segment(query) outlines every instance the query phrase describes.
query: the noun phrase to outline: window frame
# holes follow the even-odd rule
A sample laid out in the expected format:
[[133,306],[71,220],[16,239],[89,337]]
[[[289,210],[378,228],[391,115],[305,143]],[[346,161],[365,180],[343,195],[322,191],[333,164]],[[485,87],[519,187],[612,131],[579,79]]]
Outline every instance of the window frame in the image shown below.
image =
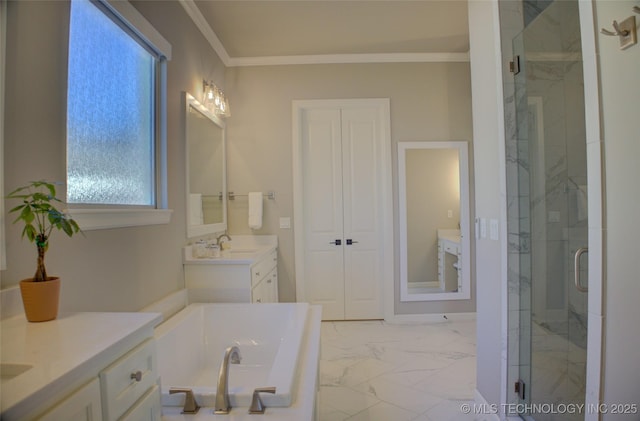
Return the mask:
[[91,230],[150,225],[166,224],[170,222],[172,211],[168,208],[167,145],[166,115],[167,93],[167,61],[171,59],[171,46],[153,26],[129,2],[114,0],[71,0],[75,1],[90,1],[108,17],[113,20],[130,36],[157,55],[157,62],[155,78],[156,90],[155,108],[154,167],[154,185],[155,205],[148,206],[132,205],[68,204],[66,210],[78,223],[83,230]]

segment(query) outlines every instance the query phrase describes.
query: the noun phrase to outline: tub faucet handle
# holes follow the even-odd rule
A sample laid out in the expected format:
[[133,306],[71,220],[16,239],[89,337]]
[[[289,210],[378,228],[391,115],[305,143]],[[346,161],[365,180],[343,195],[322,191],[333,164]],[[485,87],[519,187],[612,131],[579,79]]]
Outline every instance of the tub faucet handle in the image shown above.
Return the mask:
[[264,387],[262,388],[256,388],[253,393],[251,405],[249,409],[249,414],[264,414],[266,408],[261,400],[259,393],[269,393],[276,394],[276,387]]
[[185,401],[182,413],[185,414],[195,414],[199,411],[200,407],[197,403],[192,389],[184,388],[172,388],[169,390],[169,394],[181,393],[185,393]]

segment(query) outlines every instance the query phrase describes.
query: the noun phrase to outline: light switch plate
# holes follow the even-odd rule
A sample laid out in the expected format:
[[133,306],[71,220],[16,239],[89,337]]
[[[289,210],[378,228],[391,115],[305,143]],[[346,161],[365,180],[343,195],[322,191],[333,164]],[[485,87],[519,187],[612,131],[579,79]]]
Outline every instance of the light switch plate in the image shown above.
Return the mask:
[[497,219],[491,219],[490,222],[490,239],[493,240],[497,241],[499,236],[499,224]]
[[486,238],[487,236],[487,222],[486,218],[480,218],[480,232],[481,238]]
[[279,220],[279,225],[281,229],[290,229],[291,227],[291,218],[289,217],[281,217]]

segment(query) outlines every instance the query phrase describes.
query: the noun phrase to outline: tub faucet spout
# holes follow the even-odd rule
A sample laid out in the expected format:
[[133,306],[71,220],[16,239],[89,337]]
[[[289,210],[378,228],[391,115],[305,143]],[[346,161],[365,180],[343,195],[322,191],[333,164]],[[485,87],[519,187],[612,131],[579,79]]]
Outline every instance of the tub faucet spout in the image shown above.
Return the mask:
[[224,357],[220,366],[216,393],[214,414],[228,414],[231,408],[228,391],[228,375],[229,363],[235,364],[239,364],[241,359],[240,351],[237,346],[233,346],[226,349]]

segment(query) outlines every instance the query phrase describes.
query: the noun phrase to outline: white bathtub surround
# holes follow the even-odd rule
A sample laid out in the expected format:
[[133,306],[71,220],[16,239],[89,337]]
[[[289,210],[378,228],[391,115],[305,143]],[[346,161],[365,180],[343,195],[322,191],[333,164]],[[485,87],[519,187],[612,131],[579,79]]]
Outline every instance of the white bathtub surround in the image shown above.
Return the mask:
[[[264,415],[259,415],[259,419],[285,421],[304,421],[316,419],[314,415],[315,411],[318,376],[318,366],[320,347],[320,325],[321,315],[319,306],[308,306],[295,373],[295,381],[291,392],[292,398],[290,406],[286,407],[277,407],[269,406],[268,393],[261,396],[267,408]],[[255,421],[257,416],[248,414],[248,403],[240,402],[240,405],[234,406],[229,414],[221,416],[212,414],[212,407],[204,407],[195,415],[181,415],[182,406],[163,406],[163,421],[196,421],[222,419],[230,421]],[[198,304],[193,306],[202,306],[230,308],[255,309],[259,311],[267,311],[269,307],[293,308],[300,309],[306,304],[276,304],[272,305],[230,304]],[[243,357],[242,363],[249,363],[255,351],[250,348],[255,348],[263,340],[256,340],[254,344],[249,344],[242,339],[237,344]],[[230,366],[229,389],[232,406],[234,402],[234,396],[239,390],[242,394],[242,386],[234,386],[234,381],[243,374],[237,370],[238,366]],[[169,338],[167,330],[171,330],[173,319],[160,326],[156,333],[159,343],[159,349],[162,349],[163,336]],[[163,389],[167,389],[173,385],[167,383],[165,374],[161,374]],[[214,391],[217,378],[217,368],[211,379]],[[178,323],[184,314],[180,313],[174,317]],[[159,366],[163,364],[161,355],[163,351],[159,351]],[[180,351],[187,347],[183,343],[179,345]],[[224,336],[218,330],[213,336]],[[218,319],[215,327],[220,328],[221,323]],[[192,313],[192,309],[187,309],[187,313]],[[263,330],[264,326],[256,326]],[[197,402],[203,406],[202,400]],[[232,320],[226,317],[222,320]],[[261,384],[257,386],[272,386]],[[205,397],[205,404],[209,398]],[[256,319],[260,323],[260,318]]]
[[475,342],[475,319],[434,323],[390,324],[379,321],[337,322],[323,322],[322,327],[320,374],[320,421],[367,420],[421,421],[474,420],[474,416],[463,414],[460,409],[463,403],[473,405],[474,400],[476,363]]
[[229,365],[229,385],[231,406],[250,406],[253,389],[276,386],[276,394],[265,394],[262,398],[266,406],[288,407],[291,403],[297,362],[309,308],[308,303],[288,304],[264,304],[260,306],[230,303],[212,304],[199,303],[190,305],[157,328],[155,334],[158,346],[158,364],[162,382],[163,405],[171,406],[182,405],[183,396],[169,395],[169,387],[191,387],[200,405],[210,407],[215,405],[216,384],[220,365],[227,347],[238,346],[241,356],[240,364]]
[[183,309],[189,304],[188,299],[188,291],[185,289],[181,289],[159,300],[140,310],[140,312],[154,313],[158,313],[162,314],[162,320],[166,322],[169,318]]
[[4,319],[0,325],[1,335],[1,361],[4,367],[8,364],[21,364],[27,370],[13,378],[2,378],[1,411],[0,418],[4,420],[19,420],[30,419],[46,411],[59,400],[72,393],[91,379],[96,379],[103,369],[146,338],[153,336],[153,327],[161,321],[161,315],[157,313],[61,313],[56,320],[43,323],[28,323],[23,315]]

